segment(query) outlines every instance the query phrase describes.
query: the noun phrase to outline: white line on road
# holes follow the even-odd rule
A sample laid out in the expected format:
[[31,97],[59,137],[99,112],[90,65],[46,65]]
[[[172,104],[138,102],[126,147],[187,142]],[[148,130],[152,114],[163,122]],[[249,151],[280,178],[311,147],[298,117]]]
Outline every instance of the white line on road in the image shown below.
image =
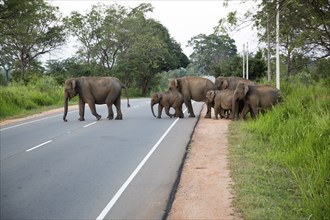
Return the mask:
[[53,141],[52,140],[48,140],[50,141],[47,141],[43,143],[31,148],[25,151],[28,152],[34,150],[49,143]]
[[93,122],[84,126],[83,127],[85,128],[90,126],[98,122]]
[[[149,152],[140,163],[129,177],[120,188],[114,196],[106,206],[96,219],[97,220],[103,220],[105,217],[109,212],[113,206],[120,197],[122,193],[123,193],[130,183],[141,169],[157,148],[166,136],[178,121],[179,119],[178,117],[165,132],[157,142],[152,148]],[[187,109],[183,111],[185,112]]]
[[[30,121],[22,123],[15,125],[0,129],[0,131],[2,131],[18,127],[29,124],[36,122],[42,121],[48,119],[60,116],[60,115],[64,115],[62,114],[57,114],[55,115],[46,117]],[[69,112],[68,113],[78,112],[77,111],[79,110],[73,110]]]

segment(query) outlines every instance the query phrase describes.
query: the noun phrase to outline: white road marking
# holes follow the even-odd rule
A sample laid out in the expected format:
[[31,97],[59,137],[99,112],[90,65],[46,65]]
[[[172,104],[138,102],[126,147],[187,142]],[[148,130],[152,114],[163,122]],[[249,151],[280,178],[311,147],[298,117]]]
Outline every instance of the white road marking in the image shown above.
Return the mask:
[[[23,123],[22,123],[15,125],[0,129],[0,131],[2,131],[18,127],[29,124],[36,122],[42,121],[48,119],[56,117],[63,115],[63,113],[59,114],[57,114],[55,115],[42,118],[30,121]],[[73,110],[69,112],[68,113],[68,114],[71,113],[79,111],[77,110]]]
[[[178,121],[179,119],[178,117],[165,132],[157,142],[148,153],[140,163],[129,177],[120,188],[114,196],[109,202],[96,219],[97,220],[103,220],[105,217],[109,212],[113,206],[120,197],[125,190],[141,169],[154,152],[155,151],[166,136]],[[187,109],[183,111],[186,112]]]
[[90,126],[98,122],[93,122],[84,126],[83,127],[85,128]]
[[36,149],[49,143],[53,141],[52,140],[48,140],[50,141],[47,141],[43,143],[31,148],[25,151],[28,152],[29,152]]

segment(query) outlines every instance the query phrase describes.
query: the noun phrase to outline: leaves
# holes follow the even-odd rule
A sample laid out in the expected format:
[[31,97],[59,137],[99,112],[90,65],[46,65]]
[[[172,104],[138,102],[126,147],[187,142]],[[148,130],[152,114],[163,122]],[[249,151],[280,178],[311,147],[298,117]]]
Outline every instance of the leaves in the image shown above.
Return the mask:
[[193,63],[202,68],[205,73],[209,73],[210,72],[215,75],[219,75],[219,72],[214,69],[220,70],[218,66],[220,62],[227,62],[236,56],[237,52],[236,46],[234,40],[227,35],[223,35],[211,34],[209,35],[201,34],[194,37],[188,42],[189,46],[193,46],[194,51],[190,57],[192,59]]
[[[1,16],[0,25],[1,33],[3,33],[0,37],[0,57],[8,57],[5,59],[11,58],[11,60],[18,60],[20,63],[20,70],[23,77],[27,68],[32,70],[37,58],[44,54],[54,50],[60,46],[65,42],[65,37],[64,28],[61,22],[61,18],[57,8],[53,7],[41,0],[26,1],[12,0],[5,0],[0,6],[0,12]],[[14,62],[7,61],[7,66]]]

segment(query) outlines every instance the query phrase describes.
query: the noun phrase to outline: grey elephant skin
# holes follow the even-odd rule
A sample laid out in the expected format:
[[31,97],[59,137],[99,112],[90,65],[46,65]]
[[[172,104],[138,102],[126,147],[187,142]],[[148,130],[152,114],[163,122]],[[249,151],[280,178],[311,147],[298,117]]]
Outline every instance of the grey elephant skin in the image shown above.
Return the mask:
[[121,89],[124,88],[127,101],[127,105],[129,108],[129,100],[127,91],[127,87],[118,79],[114,77],[81,77],[79,78],[73,78],[65,80],[64,89],[64,112],[63,119],[66,123],[67,119],[66,118],[68,110],[68,101],[77,95],[79,95],[79,109],[80,121],[84,121],[85,103],[87,103],[93,115],[94,115],[98,121],[102,117],[96,111],[95,104],[107,104],[108,110],[108,119],[113,119],[114,115],[112,108],[112,105],[115,105],[117,111],[117,115],[115,119],[119,120],[122,119],[121,105],[121,101],[120,97],[121,93]]
[[[282,96],[280,90],[268,85],[250,85],[243,83],[239,83],[234,93],[233,109],[234,113],[237,106],[235,100],[239,100],[244,102],[244,106],[239,119],[244,119],[245,115],[250,111],[252,116],[255,120],[260,111],[271,109],[275,105],[282,101]],[[238,114],[234,116],[238,120]]]
[[[152,94],[151,99],[151,110],[154,117],[155,117],[153,106],[158,103],[158,117],[156,118],[161,118],[161,116],[163,108],[165,108],[165,112],[170,118],[175,117],[183,118],[184,116],[182,109],[182,104],[183,106],[184,100],[183,95],[177,91],[169,91],[165,92],[160,92]],[[175,110],[175,114],[173,116],[169,111],[172,106]]]
[[[214,107],[215,119],[218,119],[218,115],[220,115],[220,118],[227,118],[228,116],[229,111],[233,110],[232,109],[232,103],[234,96],[234,90],[230,90],[226,89],[227,90],[209,90],[206,95],[209,102],[213,103]],[[231,118],[232,118],[232,114],[228,117]],[[224,114],[227,112],[227,115]]]
[[235,90],[237,86],[239,83],[243,83],[252,85],[256,85],[257,84],[252,81],[248,80],[244,78],[238,77],[232,77],[234,76],[228,77],[223,77],[219,76],[221,77],[217,77],[215,81],[215,84],[218,90],[223,90],[227,89],[231,90]]
[[198,102],[205,102],[207,105],[207,112],[205,116],[205,118],[211,118],[211,104],[207,102],[206,94],[208,90],[215,90],[216,88],[215,84],[210,80],[205,78],[199,77],[184,77],[180,78],[177,78],[169,82],[169,90],[171,91],[175,91],[175,90],[179,92],[183,95],[184,99],[184,102],[188,110],[189,116],[190,117],[195,117],[195,115],[192,106],[191,100],[194,100]]

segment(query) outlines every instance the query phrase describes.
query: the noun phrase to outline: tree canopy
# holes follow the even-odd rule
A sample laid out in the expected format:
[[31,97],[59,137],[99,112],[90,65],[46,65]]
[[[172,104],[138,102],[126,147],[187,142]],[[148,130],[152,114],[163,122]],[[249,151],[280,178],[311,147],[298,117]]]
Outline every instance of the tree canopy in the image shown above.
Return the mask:
[[1,32],[0,39],[0,63],[3,69],[14,69],[15,61],[18,61],[18,68],[21,73],[21,76],[24,77],[26,69],[30,70],[34,68],[38,58],[42,55],[54,50],[64,44],[66,37],[60,15],[56,7],[51,6],[42,0],[21,1],[19,0],[5,0],[0,3],[0,28]]
[[[286,77],[290,76],[291,73],[300,71],[305,67],[308,62],[315,62],[316,60],[325,58],[329,61],[330,53],[330,5],[328,0],[309,0],[305,1],[299,0],[280,0],[279,5],[280,23],[279,27],[280,47],[281,54],[286,58],[281,62],[286,65]],[[267,25],[269,29],[271,52],[274,55],[276,27],[275,29],[276,5],[276,1],[272,1],[262,0],[258,5],[257,11],[249,11],[240,17],[236,11],[230,12],[226,18],[220,19],[219,24],[216,30],[222,33],[227,33],[234,30],[238,31],[247,24],[253,23],[258,31],[259,41],[267,43]],[[228,0],[225,4],[229,4]]]
[[198,66],[202,73],[217,75],[233,75],[232,71],[234,71],[225,65],[230,63],[237,55],[237,51],[235,41],[227,35],[219,35],[214,33],[209,35],[201,34],[191,38],[189,42],[189,46],[192,46],[194,51],[190,57],[193,63]]

